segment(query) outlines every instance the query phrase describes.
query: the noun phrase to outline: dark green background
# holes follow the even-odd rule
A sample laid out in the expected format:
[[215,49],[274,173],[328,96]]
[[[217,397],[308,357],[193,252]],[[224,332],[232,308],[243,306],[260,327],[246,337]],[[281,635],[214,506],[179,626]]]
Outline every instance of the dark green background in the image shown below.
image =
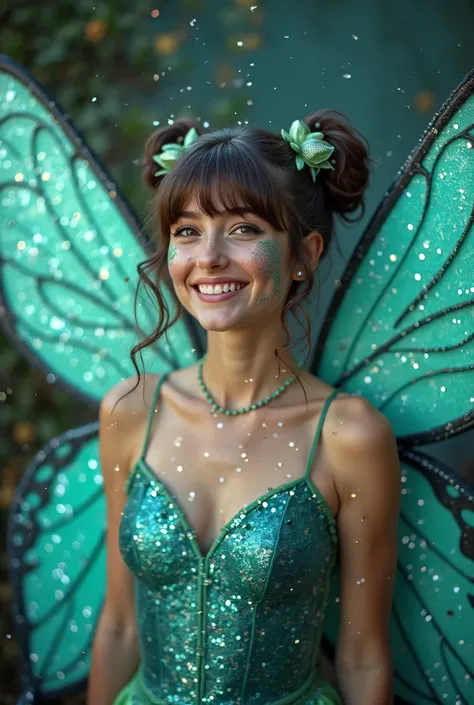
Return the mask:
[[[278,131],[289,126],[293,120],[321,107],[341,110],[368,139],[374,164],[366,217],[361,225],[337,230],[342,257],[335,245],[321,268],[321,321],[334,286],[368,219],[437,108],[474,65],[474,6],[467,0],[399,0],[392,4],[378,0],[288,1],[272,0],[157,0],[153,1],[46,0],[0,4],[0,49],[29,70],[52,92],[96,151],[134,207],[141,221],[145,220],[147,194],[141,183],[140,163],[144,140],[156,125],[179,116],[198,117],[213,127],[243,122]],[[1,541],[5,541],[6,512],[15,486],[31,456],[54,435],[95,417],[97,411],[85,408],[24,364],[4,338],[0,338],[0,469]],[[6,580],[6,559],[2,555],[0,593],[0,703],[14,703],[19,691],[14,640],[8,637],[11,627],[9,616],[10,590]],[[452,463],[461,474],[472,476],[472,432],[430,451]]]

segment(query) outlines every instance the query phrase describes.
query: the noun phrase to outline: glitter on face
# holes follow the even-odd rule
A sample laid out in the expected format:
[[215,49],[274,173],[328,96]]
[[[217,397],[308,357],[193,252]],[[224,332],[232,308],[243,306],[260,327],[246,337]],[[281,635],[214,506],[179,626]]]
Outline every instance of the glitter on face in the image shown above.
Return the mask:
[[[272,297],[280,296],[281,290],[281,243],[277,240],[263,240],[254,244],[253,252],[258,264],[258,272],[263,273],[268,280],[272,282]],[[264,293],[257,303],[262,303],[268,301],[268,297]]]
[[172,244],[172,245],[169,246],[168,253],[168,266],[172,265],[172,264],[178,253],[178,250],[176,246]]

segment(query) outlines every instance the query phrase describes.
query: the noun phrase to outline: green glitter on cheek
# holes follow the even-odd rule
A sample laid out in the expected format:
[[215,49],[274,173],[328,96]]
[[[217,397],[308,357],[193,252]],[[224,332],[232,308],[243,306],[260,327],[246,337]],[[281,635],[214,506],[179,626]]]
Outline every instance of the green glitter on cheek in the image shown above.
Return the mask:
[[[281,249],[280,242],[276,240],[263,240],[255,244],[255,252],[258,263],[258,271],[264,273],[269,279],[273,280],[273,287],[272,292],[273,296],[279,296],[281,291]],[[267,297],[263,296],[258,301],[258,303],[263,303],[267,301]]]
[[177,247],[174,245],[170,245],[169,249],[168,250],[168,266],[172,264],[174,260],[178,253]]

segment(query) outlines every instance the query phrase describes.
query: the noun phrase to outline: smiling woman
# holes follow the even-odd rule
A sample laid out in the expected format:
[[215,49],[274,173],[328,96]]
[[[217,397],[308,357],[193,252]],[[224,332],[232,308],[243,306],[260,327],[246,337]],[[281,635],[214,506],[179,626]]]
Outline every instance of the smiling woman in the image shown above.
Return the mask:
[[[132,350],[133,361],[143,349],[163,338],[174,323],[158,282],[170,277],[177,300],[177,317],[184,308],[207,331],[207,354],[194,366],[152,379],[151,388],[140,375],[112,388],[101,406],[101,457],[109,509],[107,598],[95,640],[88,705],[216,704],[221,705],[338,705],[342,702],[387,705],[391,696],[391,668],[388,644],[388,624],[395,566],[399,468],[395,439],[387,420],[367,402],[346,394],[299,368],[291,352],[286,318],[312,290],[314,273],[331,240],[336,214],[348,218],[361,212],[368,179],[367,152],[362,140],[338,117],[322,111],[294,124],[282,136],[251,128],[231,128],[199,136],[200,126],[184,120],[153,134],[146,146],[145,180],[154,190],[153,206],[160,226],[156,254],[139,266],[141,282],[156,299],[159,313],[155,331]],[[320,652],[322,625],[338,551],[342,558],[344,618],[337,658],[340,693],[322,676]],[[126,488],[114,469],[125,464],[128,477]],[[374,575],[360,588],[360,575]],[[123,665],[119,672],[111,668],[112,660]]]
[[[154,191],[154,207],[159,225],[159,241],[156,255],[140,266],[142,280],[155,294],[162,310],[167,306],[153,280],[167,275],[167,264],[180,303],[195,316],[207,331],[211,318],[217,326],[221,312],[200,307],[201,316],[192,306],[198,302],[219,303],[233,298],[237,307],[244,303],[244,295],[207,300],[208,292],[192,292],[196,282],[188,277],[193,261],[198,261],[208,267],[206,285],[220,285],[215,273],[229,277],[231,281],[253,284],[244,291],[251,308],[244,313],[260,325],[263,317],[279,308],[281,325],[287,337],[286,314],[291,313],[302,321],[300,302],[311,292],[317,262],[327,251],[333,234],[335,214],[349,219],[363,215],[363,195],[368,184],[367,151],[362,141],[341,117],[328,111],[319,111],[296,123],[292,136],[284,137],[253,128],[229,128],[201,136],[184,150],[182,146],[192,132],[197,138],[201,129],[200,124],[187,120],[177,121],[170,127],[156,131],[147,142],[145,156],[145,181]],[[174,144],[181,145],[174,168],[164,177],[163,171],[157,171],[156,158]],[[134,355],[157,339],[156,332],[135,347]],[[314,182],[315,166],[304,167],[303,153],[315,165],[319,164],[318,181]],[[240,319],[234,307],[234,325]],[[308,341],[311,332],[304,328]],[[321,149],[324,159],[316,157]],[[220,324],[226,326],[226,315]]]

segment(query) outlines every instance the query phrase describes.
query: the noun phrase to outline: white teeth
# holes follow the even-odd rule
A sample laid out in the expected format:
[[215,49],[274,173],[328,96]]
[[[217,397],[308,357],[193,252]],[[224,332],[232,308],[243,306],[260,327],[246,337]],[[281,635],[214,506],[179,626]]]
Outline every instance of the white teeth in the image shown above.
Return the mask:
[[216,295],[240,290],[242,286],[240,283],[235,283],[233,282],[229,284],[226,283],[222,285],[218,284],[215,286],[202,284],[198,285],[199,291],[204,294],[211,295]]

